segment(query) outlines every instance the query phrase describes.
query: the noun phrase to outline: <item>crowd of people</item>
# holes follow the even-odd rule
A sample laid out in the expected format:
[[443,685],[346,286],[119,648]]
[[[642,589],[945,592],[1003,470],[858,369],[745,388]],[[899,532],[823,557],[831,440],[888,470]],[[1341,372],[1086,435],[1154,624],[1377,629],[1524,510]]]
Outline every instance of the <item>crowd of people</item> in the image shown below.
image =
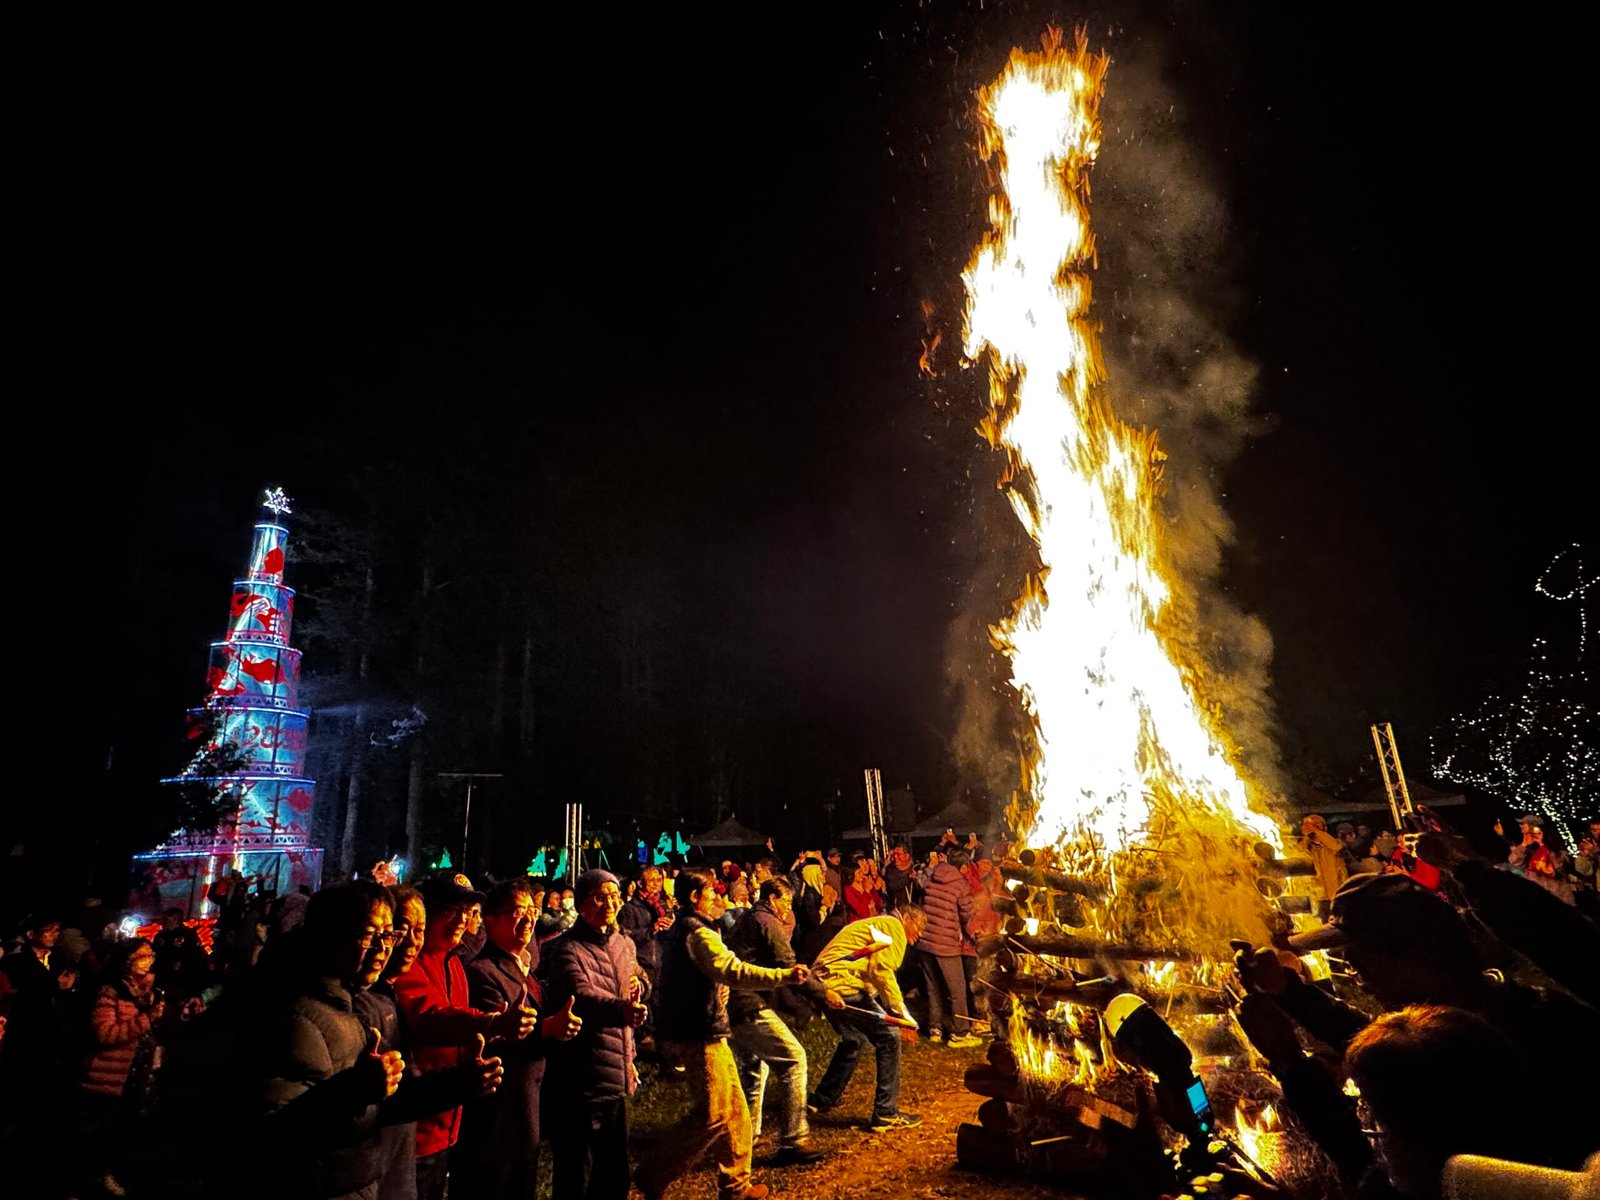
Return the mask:
[[[90,905],[75,919],[30,915],[0,961],[0,1139],[9,1155],[58,1164],[38,1195],[117,1196],[155,1177],[160,1195],[207,1194],[219,1184],[244,1195],[431,1199],[538,1196],[541,1143],[549,1144],[554,1196],[624,1199],[632,1185],[658,1198],[709,1152],[723,1197],[764,1197],[751,1156],[765,1126],[774,1167],[818,1162],[807,1121],[839,1106],[864,1050],[874,1052],[877,1086],[863,1125],[874,1133],[917,1126],[921,1118],[899,1108],[900,1046],[921,1036],[957,1048],[975,1045],[984,1007],[970,989],[976,939],[992,927],[1000,876],[976,839],[952,833],[919,864],[899,845],[882,868],[863,854],[802,852],[783,870],[773,857],[712,866],[648,865],[624,879],[598,868],[562,882],[516,877],[478,890],[464,874],[445,873],[413,887],[360,879],[267,901],[235,875],[213,890],[218,920],[195,923],[173,908],[149,939]],[[642,1056],[689,1085],[693,1108],[637,1174],[629,1166],[628,1100],[640,1086]],[[794,1024],[821,1014],[839,1042],[816,1087]],[[931,1022],[918,1025],[905,994],[925,991]]]
[[[357,880],[278,898],[269,907],[235,876],[216,892],[218,922],[195,923],[173,908],[148,939],[90,906],[77,920],[30,915],[0,961],[0,1137],[10,1160],[61,1164],[32,1195],[92,1196],[229,1194],[424,1200],[539,1196],[542,1145],[557,1198],[658,1198],[708,1156],[723,1198],[764,1197],[753,1154],[764,1132],[773,1168],[818,1162],[809,1120],[838,1109],[865,1052],[874,1055],[873,1101],[859,1119],[873,1133],[916,1127],[921,1118],[900,1108],[901,1046],[922,1038],[955,1049],[982,1044],[992,1014],[974,975],[979,940],[1003,927],[996,906],[1009,849],[951,832],[920,860],[898,844],[881,865],[862,853],[805,851],[784,865],[771,853],[745,863],[647,865],[624,878],[596,868],[564,882],[515,877],[482,888],[452,872],[409,886]],[[1325,901],[1320,925],[1238,953],[1238,1021],[1301,1127],[1326,1151],[1353,1196],[1437,1197],[1448,1161],[1463,1153],[1573,1169],[1600,1146],[1600,1099],[1580,1052],[1600,1038],[1600,933],[1589,916],[1600,825],[1593,825],[1571,861],[1544,840],[1544,822],[1530,813],[1498,862],[1431,821],[1398,835],[1307,818],[1301,844]],[[688,1086],[691,1109],[635,1169],[630,1160],[629,1107],[644,1061]],[[817,1081],[795,1027],[820,1014],[838,1038]],[[1329,953],[1352,1005],[1305,967],[1316,952]]]
[[[1302,822],[1302,847],[1313,865],[1321,893],[1318,913],[1326,919],[1334,896],[1347,877],[1363,873],[1402,872],[1429,889],[1438,889],[1443,878],[1439,867],[1417,853],[1417,840],[1441,828],[1436,818],[1409,817],[1410,828],[1400,832],[1347,821],[1339,822],[1330,834],[1326,817],[1313,813]],[[1566,853],[1559,842],[1546,838],[1546,818],[1531,811],[1518,817],[1514,834],[1499,820],[1493,826],[1494,835],[1505,847],[1505,869],[1594,917],[1600,915],[1600,821],[1591,821],[1579,840],[1576,855]]]
[[[1240,951],[1235,964],[1244,995],[1236,1010],[1238,1025],[1282,1088],[1286,1109],[1334,1163],[1349,1195],[1430,1200],[1445,1194],[1450,1179],[1480,1170],[1479,1159],[1502,1160],[1482,1195],[1565,1195],[1563,1191],[1529,1192],[1540,1175],[1544,1186],[1600,1189],[1600,1089],[1579,1048],[1600,1040],[1600,929],[1590,917],[1600,822],[1590,822],[1575,864],[1545,842],[1545,822],[1534,813],[1520,817],[1517,837],[1505,837],[1506,858],[1481,853],[1426,812],[1401,835],[1307,817],[1301,839],[1323,893],[1322,924],[1300,933],[1281,922],[1271,944]],[[1308,955],[1329,954],[1335,978],[1316,982],[1308,968]],[[1561,1171],[1579,1171],[1588,1160],[1588,1172],[1552,1182]]]

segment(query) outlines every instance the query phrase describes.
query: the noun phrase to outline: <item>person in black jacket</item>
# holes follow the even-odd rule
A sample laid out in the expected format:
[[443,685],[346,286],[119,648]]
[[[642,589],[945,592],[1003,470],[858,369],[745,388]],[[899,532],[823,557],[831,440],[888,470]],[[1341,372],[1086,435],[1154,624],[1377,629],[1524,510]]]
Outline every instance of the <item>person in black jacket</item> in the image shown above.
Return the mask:
[[676,914],[672,901],[664,889],[664,874],[658,866],[646,866],[641,873],[635,893],[619,910],[618,926],[634,943],[638,962],[653,982],[659,968],[663,944]]
[[901,907],[912,904],[921,904],[923,897],[923,885],[908,846],[903,842],[894,846],[883,872],[885,887],[884,909],[891,912]]
[[355,1015],[353,994],[379,979],[393,941],[392,912],[387,895],[374,883],[352,883],[322,891],[309,903],[301,947],[304,957],[290,969],[284,987],[261,1004],[241,1081],[256,1119],[248,1126],[249,1142],[271,1147],[239,1181],[248,1193],[262,1196],[351,1197],[370,1195],[380,1174],[380,1105],[398,1089],[406,1067],[399,1051],[380,1051],[381,1035]]
[[546,1004],[555,1012],[569,1007],[582,1021],[582,1031],[570,1041],[548,1047],[545,1085],[550,1101],[543,1106],[553,1147],[554,1193],[564,1200],[626,1200],[629,1189],[627,1099],[637,1087],[632,1036],[647,1014],[648,983],[636,960],[633,942],[618,931],[616,921],[622,902],[619,882],[611,873],[596,869],[579,876],[574,889],[578,920],[571,928],[541,947],[541,978]]
[[5,974],[9,1025],[4,1043],[0,1043],[0,1149],[26,1148],[28,1156],[40,1161],[55,1161],[63,1151],[72,1076],[68,1024],[77,971],[55,954],[62,927],[53,916],[34,914],[22,922],[23,945],[0,959],[0,974]]
[[[416,1121],[448,1111],[492,1092],[501,1083],[503,1067],[498,1058],[485,1058],[481,1049],[475,1060],[461,1067],[421,1071],[411,1061],[394,1094],[380,1107],[378,1141],[378,1177],[375,1200],[416,1200],[418,1193],[416,1146]],[[407,1046],[394,992],[394,981],[413,966],[426,934],[426,908],[416,888],[403,887],[392,890],[394,949],[388,953],[378,978],[354,994],[354,1011],[363,1024],[379,1034],[379,1051],[406,1054]]]
[[[574,997],[569,997],[565,1008],[539,1020],[534,1036],[506,1044],[500,1053],[506,1062],[506,1083],[495,1093],[466,1106],[459,1145],[460,1168],[452,1172],[452,1187],[474,1200],[534,1200],[537,1193],[540,1133],[540,1098],[547,1048],[554,1041],[570,1041],[582,1030],[582,1020],[573,1013]],[[538,950],[532,939],[539,911],[528,879],[514,879],[495,884],[487,896],[484,919],[487,941],[467,969],[471,1007],[493,1013],[523,1007],[543,1010],[543,988],[532,974],[538,962]]]
[[663,958],[657,1013],[657,1033],[668,1059],[684,1066],[695,1107],[665,1138],[665,1151],[641,1170],[641,1186],[648,1200],[656,1200],[708,1149],[716,1160],[720,1200],[757,1200],[768,1195],[766,1185],[751,1183],[751,1119],[728,1040],[730,1028],[726,999],[730,988],[772,988],[787,984],[804,984],[809,978],[808,967],[768,968],[746,963],[725,946],[718,927],[726,906],[713,871],[703,867],[688,867],[675,878],[675,895],[683,914],[676,920]]
[[[751,1116],[751,1140],[761,1135],[764,1091],[770,1073],[775,1080],[779,1098],[778,1151],[766,1164],[772,1166],[802,1165],[818,1161],[824,1156],[808,1148],[809,1134],[805,1104],[808,1076],[807,1057],[803,1046],[772,1006],[772,993],[743,989],[731,991],[727,1002],[731,1042]],[[756,966],[784,969],[794,968],[796,961],[787,930],[792,920],[792,884],[773,876],[762,883],[757,904],[742,917],[727,940],[729,948],[742,960]],[[806,988],[816,999],[835,1006],[843,1003],[842,997],[809,980]]]
[[155,975],[157,983],[171,999],[181,1000],[198,995],[206,989],[210,968],[210,960],[197,931],[184,924],[182,908],[172,907],[163,914],[161,931],[156,934],[152,943],[155,954]]

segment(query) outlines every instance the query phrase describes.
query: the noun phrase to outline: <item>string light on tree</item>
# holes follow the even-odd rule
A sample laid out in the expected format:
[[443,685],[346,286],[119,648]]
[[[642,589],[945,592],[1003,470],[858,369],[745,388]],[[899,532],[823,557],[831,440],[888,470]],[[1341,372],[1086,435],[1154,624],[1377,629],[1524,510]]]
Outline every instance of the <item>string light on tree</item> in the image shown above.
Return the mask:
[[1488,696],[1475,711],[1457,716],[1431,740],[1436,775],[1484,790],[1516,805],[1520,811],[1535,811],[1547,817],[1563,843],[1573,849],[1573,826],[1595,815],[1591,809],[1600,793],[1600,749],[1595,740],[1595,719],[1585,667],[1587,647],[1587,597],[1600,575],[1586,573],[1578,544],[1557,555],[1534,585],[1538,595],[1575,606],[1577,617],[1576,643],[1571,657],[1553,652],[1549,639],[1538,637],[1533,640],[1528,674],[1518,697]]

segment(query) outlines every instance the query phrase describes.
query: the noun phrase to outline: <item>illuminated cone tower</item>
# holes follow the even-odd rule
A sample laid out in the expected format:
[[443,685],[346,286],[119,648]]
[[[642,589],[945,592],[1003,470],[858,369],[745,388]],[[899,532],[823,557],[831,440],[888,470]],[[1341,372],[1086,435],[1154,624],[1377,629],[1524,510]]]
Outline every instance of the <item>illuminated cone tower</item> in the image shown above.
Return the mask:
[[[297,707],[300,652],[289,645],[295,591],[283,583],[288,531],[280,521],[291,509],[282,489],[272,489],[262,503],[267,515],[256,524],[246,577],[235,581],[226,638],[211,647],[205,706],[191,711],[191,738],[206,738],[193,767],[170,784],[208,783],[227,796],[232,814],[212,830],[184,831],[141,859],[147,862],[164,906],[179,905],[196,917],[209,913],[209,885],[232,867],[262,889],[284,894],[303,884],[319,885],[322,850],[308,846],[314,781],[304,773],[309,712]],[[235,765],[227,774],[205,774],[219,747],[230,749]]]

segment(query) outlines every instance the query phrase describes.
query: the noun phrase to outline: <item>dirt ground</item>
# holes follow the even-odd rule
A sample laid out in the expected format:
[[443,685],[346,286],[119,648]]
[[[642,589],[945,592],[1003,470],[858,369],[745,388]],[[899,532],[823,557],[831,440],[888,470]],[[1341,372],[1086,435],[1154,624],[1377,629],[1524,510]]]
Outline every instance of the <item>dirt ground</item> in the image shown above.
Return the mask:
[[[1060,1200],[1068,1194],[1019,1179],[988,1179],[955,1166],[956,1128],[962,1121],[973,1121],[981,1098],[966,1091],[961,1082],[966,1067],[982,1060],[980,1049],[954,1050],[926,1042],[903,1047],[901,1109],[921,1114],[925,1122],[917,1128],[872,1135],[863,1125],[871,1110],[874,1073],[871,1054],[864,1055],[840,1108],[812,1122],[813,1147],[829,1156],[823,1162],[805,1168],[767,1169],[760,1166],[764,1146],[757,1144],[755,1177],[778,1196],[822,1200],[838,1197],[860,1200],[879,1197],[956,1198],[963,1200]],[[650,1071],[632,1112],[638,1158],[643,1158],[687,1106],[687,1089],[669,1076],[653,1078]],[[812,1021],[801,1035],[809,1053],[811,1083],[819,1081],[836,1040],[824,1022]],[[706,1166],[672,1187],[668,1200],[715,1200],[714,1173]]]

